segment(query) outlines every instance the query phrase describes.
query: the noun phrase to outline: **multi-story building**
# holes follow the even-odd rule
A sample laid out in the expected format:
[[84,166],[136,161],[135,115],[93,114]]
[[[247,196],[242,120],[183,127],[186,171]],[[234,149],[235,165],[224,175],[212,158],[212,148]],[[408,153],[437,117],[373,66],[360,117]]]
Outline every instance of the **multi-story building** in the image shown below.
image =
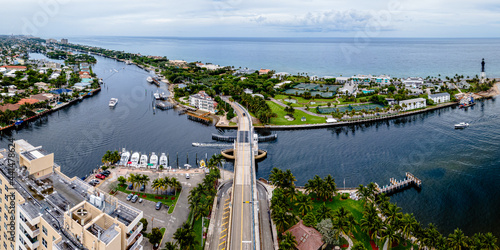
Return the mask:
[[63,39],[65,38],[61,39],[61,44],[68,44],[68,39]]
[[450,100],[450,94],[445,92],[443,93],[438,93],[429,95],[429,99],[431,99],[435,104],[440,103],[449,102]]
[[405,111],[410,110],[421,108],[425,108],[426,106],[426,99],[422,98],[414,98],[416,99],[411,99],[407,100],[399,101],[399,104]]
[[209,95],[204,92],[206,91],[199,91],[199,93],[198,93],[189,97],[189,101],[190,105],[195,107],[201,110],[209,112],[214,113],[216,112],[217,102],[214,101]]
[[[53,162],[53,155],[42,151],[41,147],[34,147],[24,140],[19,140],[14,142],[15,149],[13,154],[4,149],[0,151],[0,249],[17,250],[51,249],[64,250],[82,249],[105,250],[112,249],[143,250],[141,232],[143,226],[140,220],[143,216],[143,212],[120,201],[114,197],[84,182],[78,177],[69,178],[60,171],[60,167]],[[7,166],[10,161],[15,163],[13,176]]]

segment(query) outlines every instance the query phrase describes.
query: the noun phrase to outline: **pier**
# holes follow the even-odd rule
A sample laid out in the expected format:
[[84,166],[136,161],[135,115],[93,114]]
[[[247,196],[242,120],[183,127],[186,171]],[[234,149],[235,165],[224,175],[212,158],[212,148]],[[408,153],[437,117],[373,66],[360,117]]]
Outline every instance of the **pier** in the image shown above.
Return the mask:
[[390,184],[386,185],[381,188],[377,183],[375,183],[377,191],[377,195],[383,193],[387,194],[391,194],[402,190],[410,187],[414,187],[418,189],[420,189],[422,184],[421,180],[416,177],[412,174],[408,172],[406,172],[406,176],[404,180],[398,181],[394,178],[390,178]]
[[204,123],[208,125],[210,125],[212,122],[210,118],[208,117],[210,114],[211,113],[206,113],[201,115],[197,115],[197,114],[191,112],[187,112],[188,119],[199,122]]

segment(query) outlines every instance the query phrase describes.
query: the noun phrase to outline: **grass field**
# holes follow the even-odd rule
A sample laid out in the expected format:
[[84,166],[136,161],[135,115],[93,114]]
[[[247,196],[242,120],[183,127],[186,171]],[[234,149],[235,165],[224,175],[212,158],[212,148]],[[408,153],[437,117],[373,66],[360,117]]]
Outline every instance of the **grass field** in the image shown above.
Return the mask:
[[[180,194],[180,191],[177,192],[175,196],[162,195],[152,194],[142,192],[138,192],[133,190],[129,190],[127,189],[127,185],[122,186],[118,185],[118,191],[120,191],[128,194],[132,193],[137,194],[140,198],[151,201],[156,202],[160,201],[164,204],[169,206],[169,208],[168,213],[172,213],[174,210],[177,201]],[[161,197],[163,199],[155,198],[157,197]],[[147,197],[142,197],[145,195]]]
[[[289,121],[283,117],[288,114],[284,111],[284,107],[281,106],[271,101],[266,101],[266,102],[271,109],[273,113],[277,114],[277,117],[273,118],[271,118],[270,124],[277,125],[291,125],[308,124],[312,124],[325,123],[326,121],[325,117],[320,117],[307,114],[305,112],[298,110],[295,111],[294,116],[296,119],[292,121]],[[301,117],[305,117],[307,121],[301,121]]]

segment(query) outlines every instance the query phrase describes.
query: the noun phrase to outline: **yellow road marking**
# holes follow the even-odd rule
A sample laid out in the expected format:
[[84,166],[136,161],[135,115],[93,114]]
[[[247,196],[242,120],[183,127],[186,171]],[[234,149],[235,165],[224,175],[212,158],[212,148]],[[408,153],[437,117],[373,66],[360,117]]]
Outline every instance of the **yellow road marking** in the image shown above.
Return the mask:
[[223,220],[229,217],[230,216],[227,216],[222,219]]
[[223,215],[229,213],[229,211],[225,211],[227,212],[223,213]]
[[221,239],[227,236],[227,234],[226,234],[222,236],[219,238]]
[[227,229],[227,228],[222,231],[221,232],[221,233],[226,231]]
[[219,246],[225,243],[227,241],[223,241],[223,242],[219,244]]
[[228,224],[228,222],[225,223],[221,225],[224,226],[226,224]]

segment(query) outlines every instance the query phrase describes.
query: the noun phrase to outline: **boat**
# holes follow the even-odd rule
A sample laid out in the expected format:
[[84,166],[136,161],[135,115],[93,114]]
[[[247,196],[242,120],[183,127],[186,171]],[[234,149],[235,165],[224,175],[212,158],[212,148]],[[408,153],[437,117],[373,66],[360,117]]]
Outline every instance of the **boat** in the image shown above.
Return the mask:
[[152,164],[151,167],[152,168],[156,168],[158,164],[158,156],[153,152],[152,151],[152,155],[151,155],[149,163]]
[[148,83],[153,83],[153,78],[151,77],[147,77],[147,79],[146,79]]
[[111,98],[109,102],[109,106],[111,107],[115,107],[118,101],[118,99],[116,98]]
[[138,165],[139,160],[140,156],[141,155],[137,152],[134,152],[131,157],[130,164],[132,166],[133,166],[137,167]]
[[140,164],[139,162],[140,167],[146,167],[146,166],[148,163],[148,155],[144,154],[142,154],[140,158]]
[[166,153],[162,153],[159,159],[159,165],[162,166],[166,168],[168,165],[168,159],[166,155],[164,154]]
[[161,92],[163,93],[160,93],[160,99],[162,100],[166,100],[167,98],[167,94],[166,96],[165,92]]
[[192,166],[189,164],[184,164],[184,166],[186,169],[190,169]]
[[200,163],[200,167],[202,168],[206,167],[205,161],[203,160],[201,160]]
[[125,148],[123,149],[122,150],[120,162],[120,165],[124,166],[127,165],[128,162],[130,157],[130,152],[126,151]]
[[455,124],[455,129],[463,129],[469,126],[469,123],[461,122],[462,123]]
[[81,95],[77,98],[80,100],[84,99],[83,98]]
[[160,100],[160,94],[158,91],[153,94],[156,100]]

